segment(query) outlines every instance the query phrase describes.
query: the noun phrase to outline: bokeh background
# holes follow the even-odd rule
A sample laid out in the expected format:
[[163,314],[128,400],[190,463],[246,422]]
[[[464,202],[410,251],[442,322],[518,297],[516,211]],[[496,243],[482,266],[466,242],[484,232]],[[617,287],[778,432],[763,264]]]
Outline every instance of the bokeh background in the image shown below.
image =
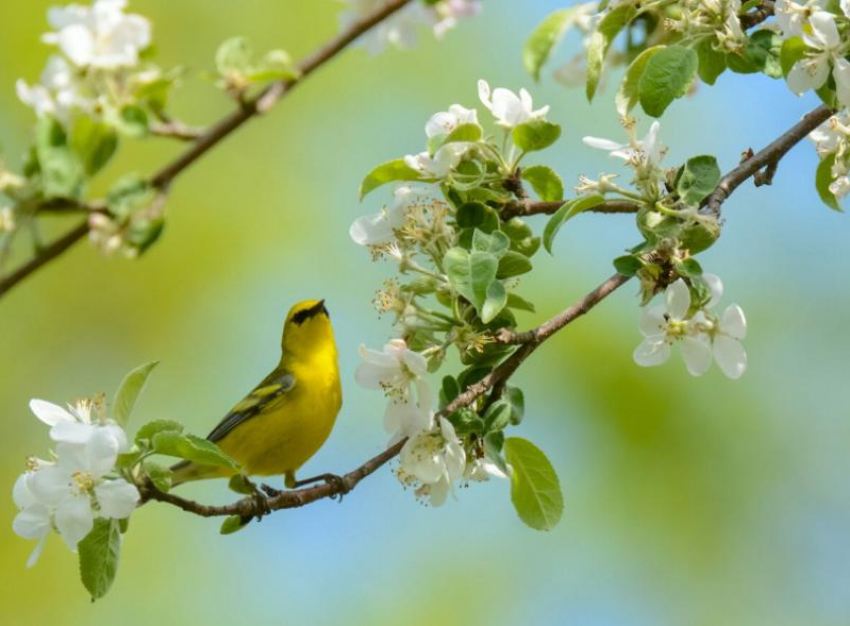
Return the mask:
[[[724,237],[701,258],[704,267],[724,277],[728,297],[744,306],[752,329],[746,343],[752,369],[736,383],[714,370],[700,380],[689,377],[676,355],[664,368],[639,369],[630,357],[639,337],[636,288],[629,285],[539,351],[515,379],[526,388],[528,411],[519,433],[543,446],[560,474],[567,505],[562,523],[550,534],[529,530],[515,517],[504,481],[474,486],[439,510],[424,509],[385,468],[339,504],[329,501],[275,515],[234,536],[220,538],[217,524],[154,503],[134,515],[117,581],[108,597],[92,606],[77,578],[77,562],[54,535],[36,568],[23,567],[32,545],[11,533],[12,498],[0,507],[0,624],[343,624],[834,625],[850,623],[850,435],[846,355],[850,349],[847,246],[850,220],[821,206],[814,189],[815,150],[806,143],[788,155],[772,188],[743,187],[727,205]],[[380,346],[392,331],[369,306],[374,291],[392,268],[372,262],[346,235],[355,216],[377,210],[387,193],[357,204],[360,177],[377,162],[422,149],[424,120],[454,102],[475,106],[477,78],[516,89],[525,85],[565,129],[563,140],[543,158],[571,182],[581,173],[621,170],[607,155],[582,147],[581,135],[620,137],[612,102],[614,79],[591,109],[580,94],[555,84],[550,75],[534,86],[519,62],[523,39],[558,2],[487,0],[484,14],[436,42],[426,33],[416,50],[373,57],[353,49],[310,79],[268,117],[251,123],[182,176],[172,190],[166,236],[139,262],[104,257],[84,243],[0,301],[0,489],[8,493],[28,454],[46,452],[47,432],[26,409],[32,396],[60,402],[116,387],[125,372],[143,361],[161,360],[134,419],[176,418],[202,434],[277,361],[281,320],[292,301],[325,296],[336,327],[344,379],[345,405],[331,439],[304,471],[343,473],[382,448],[382,397],[352,384],[359,343]],[[162,66],[183,64],[198,75],[210,69],[217,44],[230,35],[247,35],[259,51],[282,46],[298,58],[335,33],[338,4],[330,0],[135,0],[131,7],[153,19]],[[727,170],[747,147],[758,149],[816,104],[768,78],[724,75],[716,87],[672,106],[662,125],[671,165],[698,153],[715,153]],[[524,327],[549,317],[611,274],[610,260],[637,239],[631,217],[586,215],[570,223],[558,239],[553,258],[541,252],[535,275],[523,281],[524,294],[538,302],[538,313],[521,318]],[[33,117],[13,94],[17,77],[36,80],[49,50],[37,41],[45,26],[46,0],[0,3],[0,137],[7,160],[18,165]],[[177,112],[190,123],[216,120],[231,104],[210,84],[192,79],[177,99]],[[103,176],[100,190],[123,171],[150,172],[181,148],[163,140],[129,145]],[[187,492],[213,502],[229,499],[223,484],[188,487]]]

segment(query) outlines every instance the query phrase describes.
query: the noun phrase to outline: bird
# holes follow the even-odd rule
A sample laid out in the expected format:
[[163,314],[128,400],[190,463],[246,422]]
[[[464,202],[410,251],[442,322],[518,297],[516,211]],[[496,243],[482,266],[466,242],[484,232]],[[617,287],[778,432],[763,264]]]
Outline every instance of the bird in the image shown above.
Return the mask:
[[282,354],[279,364],[219,422],[206,438],[241,465],[239,470],[184,461],[172,467],[172,486],[195,480],[233,476],[240,473],[244,476],[284,476],[284,485],[290,489],[321,481],[332,482],[342,480],[333,474],[324,474],[304,480],[297,480],[296,473],[322,446],[330,434],[342,405],[342,393],[338,364],[338,355],[331,322],[324,300],[306,300],[293,305],[286,318],[282,338]]

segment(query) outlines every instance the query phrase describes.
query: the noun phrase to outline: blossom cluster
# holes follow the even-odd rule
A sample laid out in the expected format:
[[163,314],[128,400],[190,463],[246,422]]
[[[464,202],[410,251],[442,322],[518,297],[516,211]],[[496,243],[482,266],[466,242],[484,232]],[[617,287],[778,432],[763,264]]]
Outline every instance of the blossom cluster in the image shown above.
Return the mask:
[[[430,28],[436,37],[440,38],[457,25],[459,19],[479,15],[482,6],[479,0],[439,0],[435,2],[426,2],[417,0],[402,8],[362,37],[362,45],[372,54],[379,54],[389,47],[408,49],[416,46],[418,30],[422,27]],[[345,29],[355,22],[372,13],[381,6],[386,4],[386,0],[341,0],[348,6],[339,16],[341,28]]]
[[815,143],[817,153],[822,161],[822,165],[828,166],[829,178],[828,191],[839,201],[850,192],[850,113],[845,109],[829,119],[809,135],[810,139]]
[[12,497],[19,510],[13,524],[14,531],[22,537],[39,541],[27,565],[33,565],[42,551],[47,535],[54,529],[73,551],[92,529],[96,518],[123,520],[132,514],[139,500],[139,490],[118,473],[115,467],[119,454],[129,451],[127,436],[123,429],[113,421],[105,417],[102,397],[80,401],[66,409],[42,400],[34,400],[29,404],[36,417],[50,427],[50,437],[55,443],[55,449],[48,460],[31,457],[26,471],[16,481]]

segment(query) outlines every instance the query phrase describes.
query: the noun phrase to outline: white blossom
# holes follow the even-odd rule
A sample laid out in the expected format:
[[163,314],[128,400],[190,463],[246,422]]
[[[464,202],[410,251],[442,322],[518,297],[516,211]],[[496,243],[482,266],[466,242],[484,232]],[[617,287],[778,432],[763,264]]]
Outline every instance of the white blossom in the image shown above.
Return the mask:
[[151,23],[141,15],[123,13],[128,0],[95,0],[91,6],[73,4],[63,7],[52,7],[48,13],[48,21],[57,31],[43,35],[43,42],[57,45],[70,61],[79,67],[90,67],[109,69],[135,66],[138,62],[139,52],[149,46],[151,41]]
[[39,420],[51,427],[50,436],[54,441],[73,444],[85,444],[96,433],[100,432],[113,439],[117,450],[121,452],[125,451],[128,445],[126,434],[122,428],[110,420],[101,420],[92,412],[96,412],[95,402],[89,399],[80,400],[74,405],[69,405],[67,410],[57,405],[43,400],[33,399],[30,403],[30,408]]
[[461,161],[471,145],[467,142],[453,142],[440,147],[432,157],[427,151],[412,155],[408,155],[404,157],[405,164],[412,169],[418,171],[424,178],[445,179],[449,174]]
[[478,458],[468,463],[465,469],[464,476],[465,479],[480,482],[488,481],[492,477],[506,479],[510,477],[492,461],[486,458]]
[[[47,536],[51,530],[51,512],[47,505],[38,500],[29,488],[28,483],[35,471],[29,471],[18,477],[13,488],[13,500],[19,511],[13,521],[13,532],[26,539],[34,540],[38,542],[27,562],[27,567],[31,567],[35,564],[43,550],[44,545]],[[38,461],[42,464],[47,464],[43,461]]]
[[808,53],[792,67],[787,77],[787,83],[790,89],[799,95],[813,89],[818,89],[826,83],[831,73],[836,85],[836,91],[839,101],[846,105],[850,103],[850,63],[844,58],[847,52],[847,46],[840,37],[834,15],[826,11],[816,10],[810,16],[808,22],[809,28],[803,31],[803,41],[815,51]]
[[777,0],[774,9],[774,13],[778,26],[786,37],[801,36],[804,34],[804,26],[811,15],[813,11],[822,10],[826,5],[826,0],[809,0],[805,2],[797,2],[793,0]]
[[41,77],[41,83],[30,86],[23,79],[19,79],[16,84],[16,88],[19,99],[25,104],[33,109],[39,117],[49,115],[64,121],[68,120],[73,110],[89,111],[94,107],[93,102],[82,94],[82,88],[75,74],[74,70],[63,57],[54,55],[49,58]]
[[[129,517],[135,509],[139,498],[138,488],[121,478],[109,478],[109,474],[113,472],[119,449],[115,438],[104,429],[99,429],[83,444],[58,443],[56,447],[56,462],[26,474],[24,480],[26,487],[24,501],[26,505],[20,515],[39,505],[46,507],[51,521],[70,549],[76,549],[78,543],[91,531],[96,517],[111,519],[123,519]],[[44,508],[38,508],[39,515],[30,515],[32,521],[15,529],[24,536],[34,535],[44,522]]]
[[460,125],[469,123],[478,124],[477,110],[473,109],[468,109],[458,104],[454,104],[449,107],[448,111],[435,113],[428,121],[425,128],[426,134],[430,139],[441,135],[448,135]]
[[829,191],[839,200],[850,193],[850,151],[850,113],[843,110],[830,118],[809,134],[809,138],[814,142],[819,156],[822,160],[830,155],[835,155],[830,173],[832,181],[829,186]]
[[396,231],[402,227],[406,221],[409,209],[413,205],[421,203],[427,199],[430,193],[428,189],[409,185],[401,185],[393,191],[393,202],[375,214],[363,216],[354,221],[350,226],[349,233],[353,241],[360,245],[379,245],[389,243],[394,240]]
[[505,88],[497,88],[491,92],[489,83],[483,79],[478,81],[479,98],[482,103],[493,115],[499,125],[505,128],[512,128],[519,124],[538,119],[543,119],[549,111],[548,105],[536,110],[533,109],[532,97],[524,88],[520,90],[519,95]]
[[456,27],[459,18],[472,17],[476,16],[481,12],[482,8],[481,2],[474,0],[444,0],[443,2],[439,2],[432,7],[437,17],[437,21],[433,26],[433,32],[437,38],[441,38],[446,32]]
[[415,486],[417,497],[427,501],[432,506],[441,506],[446,500],[448,495],[453,489],[455,481],[463,477],[466,465],[466,453],[451,423],[444,418],[440,418],[439,424],[408,439],[400,453],[399,478],[404,484]]
[[719,319],[710,313],[709,307],[714,305],[722,294],[722,283],[718,277],[706,273],[701,279],[711,293],[710,298],[703,308],[692,313],[692,302],[690,290],[681,278],[668,287],[665,293],[665,303],[642,310],[639,328],[645,339],[636,349],[633,356],[636,363],[642,366],[656,366],[665,363],[669,359],[672,343],[680,343],[680,350],[687,369],[693,376],[700,376],[708,370],[713,358],[721,369],[729,378],[737,379],[745,372],[747,365],[746,353],[740,342],[746,337],[746,321],[742,309],[737,305],[729,306]]
[[355,380],[362,386],[368,389],[383,389],[388,396],[390,401],[385,412],[384,420],[387,431],[393,434],[393,442],[408,437],[431,427],[431,389],[424,377],[427,373],[427,361],[423,355],[408,349],[406,342],[402,339],[393,339],[380,351],[369,349],[361,345],[359,351],[363,362],[359,364],[355,372]]
[[645,137],[641,140],[632,138],[630,142],[624,144],[611,140],[589,136],[584,137],[583,141],[587,146],[597,149],[608,151],[612,157],[621,158],[629,165],[639,167],[659,167],[667,149],[662,144],[659,136],[660,130],[660,123],[656,120],[651,125]]

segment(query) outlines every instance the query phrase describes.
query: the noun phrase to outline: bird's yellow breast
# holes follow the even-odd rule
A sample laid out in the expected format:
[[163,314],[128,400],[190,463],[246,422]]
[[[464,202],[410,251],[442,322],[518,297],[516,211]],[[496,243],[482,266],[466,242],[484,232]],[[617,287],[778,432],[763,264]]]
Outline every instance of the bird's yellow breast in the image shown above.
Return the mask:
[[314,352],[309,359],[286,363],[286,369],[295,377],[295,385],[271,406],[229,433],[218,443],[222,450],[236,460],[247,474],[265,476],[294,473],[317,452],[329,436],[341,406],[342,396],[335,348],[331,345],[328,349]]

